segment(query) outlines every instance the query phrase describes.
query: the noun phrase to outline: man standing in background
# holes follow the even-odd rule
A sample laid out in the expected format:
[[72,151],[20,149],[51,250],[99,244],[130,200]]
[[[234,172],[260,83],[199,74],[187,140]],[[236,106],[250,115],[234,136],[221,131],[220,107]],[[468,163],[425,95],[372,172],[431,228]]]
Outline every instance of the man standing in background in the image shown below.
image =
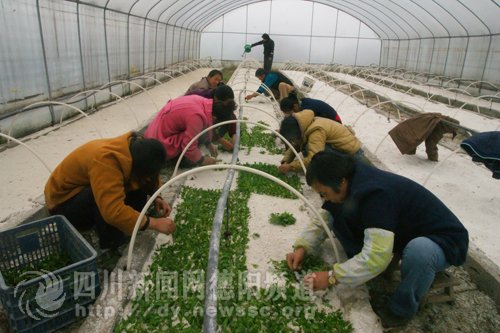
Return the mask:
[[264,49],[264,69],[266,73],[270,72],[272,66],[274,53],[274,42],[269,36],[266,32],[261,36],[262,40],[251,45],[251,47],[257,46],[259,45],[263,45]]

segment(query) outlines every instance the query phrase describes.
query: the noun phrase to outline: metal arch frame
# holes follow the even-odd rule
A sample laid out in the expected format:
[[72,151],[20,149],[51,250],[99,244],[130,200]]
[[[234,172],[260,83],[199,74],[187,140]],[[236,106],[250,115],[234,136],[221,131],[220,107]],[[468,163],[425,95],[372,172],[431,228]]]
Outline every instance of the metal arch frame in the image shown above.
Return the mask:
[[[37,106],[45,106],[56,105],[65,106],[76,111],[82,115],[86,118],[87,118],[94,128],[100,138],[103,138],[103,136],[97,125],[94,121],[94,120],[89,117],[90,116],[80,109],[70,104],[56,101],[39,101],[41,102],[36,102],[24,107],[22,110],[32,108],[30,107]],[[8,135],[10,136],[15,122],[21,113],[19,113],[12,117],[14,117],[11,122]],[[60,119],[59,123],[61,123],[63,118],[64,110],[61,111]]]
[[[179,13],[181,12],[188,7],[190,8],[186,10],[186,14],[190,12],[193,8],[203,3],[203,0],[195,0],[197,1],[192,1],[190,2],[191,6],[183,6],[172,14],[167,21],[167,25],[170,20],[171,19]],[[173,25],[176,28],[178,20],[185,14],[183,13],[177,17]],[[180,43],[182,38],[181,34],[179,37],[179,44],[178,59],[176,60],[179,60],[180,56]],[[174,28],[173,32],[173,36],[172,45],[174,44],[175,40],[175,28]],[[188,32],[188,27],[179,26],[180,29],[182,34],[182,29],[184,29]],[[172,55],[173,53],[173,47],[172,49]],[[202,1],[200,2],[198,4],[198,1]]]
[[[445,8],[440,4],[435,1],[437,0],[431,0],[435,3],[440,7],[454,19],[464,30],[466,34],[467,40],[467,44],[466,49],[464,53],[464,60],[462,66],[462,71],[460,76],[462,76],[465,63],[468,51],[470,40],[470,34],[467,28],[454,16],[452,14],[449,10]],[[443,74],[446,74],[446,69],[448,62],[449,55],[451,42],[451,34],[449,37],[449,41],[447,51],[444,68],[443,70]],[[461,4],[460,0],[459,3]]]
[[[111,80],[110,64],[109,59],[109,52],[107,30],[106,15],[107,11],[107,7],[109,3],[111,0],[107,0],[105,5],[103,9],[103,16],[104,34],[105,46],[106,58],[107,70],[108,78],[108,82],[112,81]],[[111,92],[111,87],[110,90]]]
[[[335,6],[334,7],[330,1],[326,3],[322,1],[312,1],[322,4],[331,8],[345,12],[359,20],[372,29],[380,39],[380,31],[386,34],[384,29],[381,29],[376,23],[369,19],[365,16],[359,13],[355,12],[352,14]],[[213,15],[209,18],[207,20],[201,21],[196,25],[197,29],[202,31],[205,28],[219,17],[222,15],[220,13],[218,17],[213,18]],[[226,14],[235,9],[241,7],[236,5],[240,4],[240,1],[235,2],[236,6],[231,6],[222,14]],[[258,1],[245,2],[244,5],[249,5],[261,2],[266,2],[270,0],[260,0]],[[358,17],[361,16],[368,20],[372,24],[368,24],[363,20]],[[373,29],[373,24],[379,29]]]
[[47,170],[50,175],[52,171],[52,170],[39,154],[27,144],[24,142],[4,133],[0,132],[0,137],[3,137],[9,141],[7,142],[13,141],[18,144],[22,146],[32,153],[44,166]]
[[[146,27],[148,19],[148,17],[150,13],[158,4],[162,2],[162,0],[158,0],[154,5],[149,8],[144,17],[143,34],[143,68],[142,73],[145,73],[145,60],[146,54],[145,56],[146,50]],[[156,58],[156,50],[157,38],[158,22],[156,22],[155,37],[155,60]],[[156,68],[156,60],[155,62],[155,70]]]
[[[174,54],[175,34],[175,28],[179,26],[177,26],[177,22],[182,15],[177,18],[172,26],[173,26],[172,33],[172,61],[174,61]],[[188,28],[180,26],[178,28],[182,30],[179,33],[179,49],[177,53],[177,62],[181,61],[180,60],[180,45],[182,34],[181,36],[182,32],[183,29],[187,31],[189,29]],[[169,24],[170,20],[182,10],[184,9],[184,6],[181,6],[181,8],[173,13],[168,19],[166,23]],[[190,8],[190,9],[198,4],[196,1],[192,1],[191,4],[196,4]],[[186,11],[189,12],[189,11],[190,10]],[[170,5],[169,8],[171,7]]]
[[[375,19],[380,21],[384,25],[392,32],[394,36],[399,37],[398,33],[394,30],[392,28],[387,22],[369,12],[365,7],[349,2],[348,4],[359,9],[357,10],[352,8],[343,3],[337,3],[336,0],[329,0],[335,5],[337,9],[342,11],[356,18],[361,15],[374,24],[381,30],[385,33],[387,39],[391,39],[386,29],[382,29],[371,19],[367,16],[361,14],[360,9],[363,13],[365,12],[374,17]],[[389,17],[387,17],[389,21],[394,21]],[[382,13],[384,18],[386,16]],[[380,37],[380,34],[377,35]],[[372,28],[372,30],[376,30]],[[383,39],[385,38],[380,38]]]
[[[106,93],[110,96],[112,96],[119,100],[124,102],[136,122],[137,125],[141,124],[140,123],[132,108],[128,102],[127,100],[126,100],[121,96],[110,91],[104,90],[106,86],[106,84],[103,88],[99,89],[91,89],[83,91],[71,97],[72,98],[76,97],[80,95],[83,95],[89,92],[92,93]],[[62,121],[62,112],[61,115],[60,124]],[[119,82],[121,81],[114,81],[110,83]]]
[[[403,22],[412,30],[414,31],[416,35],[420,37],[420,36],[417,30],[416,30],[397,13],[393,11],[390,7],[388,7],[384,4],[381,3],[376,0],[368,0],[368,3],[364,0],[362,0],[362,2],[373,8],[374,6],[369,4],[372,2],[372,1],[376,3],[380,6],[391,12]],[[410,39],[409,34],[405,31],[407,31],[407,29],[403,29],[401,25],[395,20],[392,21],[406,34],[408,39]]]
[[[391,3],[399,7],[404,11],[408,13],[411,17],[415,19],[426,29],[427,29],[433,38],[435,37],[434,34],[431,29],[430,29],[420,20],[418,16],[413,14],[408,10],[404,7],[400,5],[397,1],[391,0],[389,0]],[[418,42],[419,40],[419,44],[417,58],[415,68],[415,70],[417,70],[419,63],[421,52],[421,44],[422,38],[418,32],[417,33],[418,37],[419,36]]]
[[[474,11],[471,11],[469,7],[468,7],[459,0],[457,1],[463,6],[468,9],[470,13],[476,17],[486,28],[488,30],[489,36],[489,42],[485,60],[483,68],[483,72],[481,78],[481,82],[482,80],[483,82],[486,69],[486,64],[487,64],[490,53],[492,40],[492,33],[488,25],[480,18],[476,15]],[[465,58],[464,56],[464,61],[461,76],[463,76],[463,69],[465,65]]]
[[[476,101],[482,100],[488,98],[495,98],[499,99],[500,97],[495,95],[484,95],[480,96],[474,97],[472,101],[468,102],[464,102],[456,111],[453,115],[452,117],[455,118],[460,111],[471,112],[473,111],[471,110],[464,109],[465,106],[469,104],[471,105],[475,105],[477,110],[477,113],[481,115],[486,118],[495,119],[499,119],[497,118],[493,118],[484,114],[483,115],[480,111],[480,106],[477,104],[472,104]],[[491,100],[490,103],[492,102]]]
[[[236,9],[241,7],[250,5],[261,2],[265,2],[269,0],[261,0],[248,2],[248,1],[237,0],[232,2],[231,5],[224,7],[225,3],[218,3],[214,6],[208,11],[205,13],[208,15],[202,16],[198,15],[195,17],[193,16],[196,20],[192,22],[193,26],[193,29],[197,30],[202,31],[209,25],[215,21],[219,18],[232,11]],[[218,12],[219,8],[227,8],[222,13]]]
[[[194,15],[187,15],[187,16],[182,23],[182,25],[190,26],[192,26],[186,23],[192,18],[196,16]],[[192,8],[197,7],[200,5],[204,5],[206,3],[202,0],[194,0],[196,1],[191,1],[196,5]],[[219,4],[223,4],[223,1],[224,0],[219,0],[217,1],[222,1],[221,3],[212,3],[212,6],[218,6]],[[182,17],[189,13],[184,13],[180,16]],[[197,31],[193,24],[192,28]],[[199,13],[200,13],[204,12],[200,10]],[[197,18],[200,15],[196,15]],[[220,15],[221,18],[224,15]]]
[[133,8],[140,0],[136,0],[131,6],[127,14],[127,77],[129,80],[131,76],[130,67],[130,22],[131,12]]

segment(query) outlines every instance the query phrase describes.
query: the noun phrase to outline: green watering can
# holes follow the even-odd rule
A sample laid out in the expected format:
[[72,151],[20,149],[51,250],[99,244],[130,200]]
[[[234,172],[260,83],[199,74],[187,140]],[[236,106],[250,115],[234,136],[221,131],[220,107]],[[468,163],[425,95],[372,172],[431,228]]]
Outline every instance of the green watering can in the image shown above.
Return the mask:
[[252,52],[251,51],[252,46],[250,44],[246,44],[244,47],[245,54],[246,53]]

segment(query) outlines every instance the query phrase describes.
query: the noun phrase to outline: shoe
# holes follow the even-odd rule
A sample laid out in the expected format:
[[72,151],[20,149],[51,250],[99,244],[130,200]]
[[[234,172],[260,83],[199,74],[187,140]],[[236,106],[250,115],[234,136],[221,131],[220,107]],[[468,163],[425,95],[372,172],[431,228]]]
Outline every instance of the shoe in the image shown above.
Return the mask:
[[375,311],[380,318],[382,323],[383,328],[391,328],[400,327],[404,326],[409,323],[410,319],[406,318],[396,315],[387,307],[383,307],[383,308],[379,310],[375,310]]

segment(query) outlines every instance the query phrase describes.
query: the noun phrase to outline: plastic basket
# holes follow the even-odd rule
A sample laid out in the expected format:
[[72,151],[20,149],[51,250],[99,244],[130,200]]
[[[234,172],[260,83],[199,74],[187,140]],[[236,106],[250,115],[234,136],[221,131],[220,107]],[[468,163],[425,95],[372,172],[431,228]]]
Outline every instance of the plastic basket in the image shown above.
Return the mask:
[[[16,332],[52,332],[75,321],[78,317],[87,315],[88,305],[94,301],[99,294],[100,286],[96,263],[96,252],[69,222],[64,216],[53,216],[48,218],[22,225],[0,233],[0,300],[8,316],[11,329]],[[57,269],[52,272],[31,270],[38,265],[47,261],[50,257],[64,252],[70,258],[71,264]],[[13,270],[19,271],[21,281],[15,285],[7,285],[3,275]]]

